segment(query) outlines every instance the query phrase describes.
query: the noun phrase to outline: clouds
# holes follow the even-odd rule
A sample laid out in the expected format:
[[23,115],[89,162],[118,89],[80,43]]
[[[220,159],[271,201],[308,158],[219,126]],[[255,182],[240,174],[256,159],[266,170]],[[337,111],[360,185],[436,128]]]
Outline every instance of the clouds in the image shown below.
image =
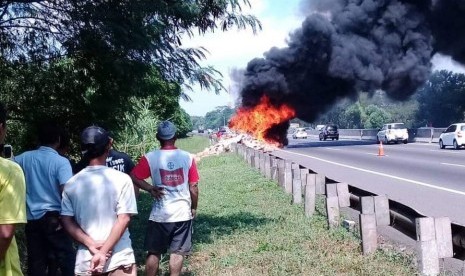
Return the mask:
[[[238,31],[234,30],[227,32],[218,31],[214,33],[208,33],[203,36],[197,36],[191,39],[187,38],[183,40],[183,46],[188,47],[204,47],[211,53],[207,55],[207,60],[201,62],[203,66],[212,65],[223,74],[223,84],[226,88],[233,87],[229,75],[231,70],[238,68],[245,68],[248,62],[254,58],[262,56],[264,52],[275,46],[280,47],[285,47],[290,32],[296,29],[300,26],[303,19],[297,13],[300,0],[291,0],[287,1],[275,0],[251,0],[252,9],[243,11],[246,13],[250,13],[258,17],[262,24],[263,29],[254,35],[250,29]],[[219,96],[212,93],[195,88],[195,93],[188,92],[194,102],[187,102],[181,101],[181,106],[191,115],[198,115],[203,116],[207,112],[213,110],[217,106],[233,104],[236,99],[237,91],[233,91],[229,94],[222,92]]]

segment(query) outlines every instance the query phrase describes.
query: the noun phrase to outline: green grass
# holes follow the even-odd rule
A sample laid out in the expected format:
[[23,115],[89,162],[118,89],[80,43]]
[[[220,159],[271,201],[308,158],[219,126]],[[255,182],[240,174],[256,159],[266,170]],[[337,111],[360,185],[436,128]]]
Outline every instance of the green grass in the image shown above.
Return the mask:
[[[303,206],[291,205],[291,196],[286,194],[273,182],[265,179],[236,155],[230,153],[204,158],[198,164],[201,178],[198,216],[194,223],[194,253],[185,262],[183,275],[412,275],[416,274],[411,264],[411,258],[399,254],[393,251],[379,251],[375,254],[366,257],[361,254],[359,239],[344,229],[328,230],[322,202],[319,202],[316,214],[311,218],[304,217]],[[145,229],[150,211],[152,200],[147,193],[141,193],[138,202],[139,214],[132,219],[130,227],[131,237],[139,270],[139,275],[143,275],[145,256],[143,248]],[[209,143],[205,137],[193,137],[178,140],[178,147],[193,153],[202,151]],[[161,267],[163,275],[167,275],[167,260],[164,256]]]
[[[194,254],[185,262],[184,275],[412,275],[416,273],[410,257],[391,251],[378,250],[376,254],[368,256],[362,256],[358,238],[344,229],[328,230],[322,202],[320,199],[316,214],[311,218],[304,217],[303,206],[291,205],[291,196],[284,193],[274,182],[266,180],[256,171],[248,166],[244,161],[234,154],[223,154],[202,159],[199,166],[201,176],[198,215],[194,224]],[[133,221],[132,238],[138,264],[142,272],[145,255],[142,249],[146,219],[150,210],[151,200],[147,194],[141,194],[138,217]],[[166,258],[160,267],[164,272],[168,271]]]
[[203,136],[191,136],[191,137],[180,139],[179,138],[176,142],[177,147],[181,149],[185,150],[191,153],[197,153],[202,151],[207,147],[209,146],[209,141],[207,137]]
[[416,273],[411,264],[411,259],[392,252],[380,251],[370,256],[361,255],[359,240],[344,229],[328,230],[321,200],[315,216],[310,219],[304,216],[303,207],[290,204],[291,196],[284,193],[274,182],[266,180],[256,171],[248,166],[244,161],[234,154],[224,154],[219,156],[205,158],[200,162],[199,167],[201,177],[198,216],[194,225],[194,236],[195,252],[188,261],[187,268],[193,275],[412,275]]

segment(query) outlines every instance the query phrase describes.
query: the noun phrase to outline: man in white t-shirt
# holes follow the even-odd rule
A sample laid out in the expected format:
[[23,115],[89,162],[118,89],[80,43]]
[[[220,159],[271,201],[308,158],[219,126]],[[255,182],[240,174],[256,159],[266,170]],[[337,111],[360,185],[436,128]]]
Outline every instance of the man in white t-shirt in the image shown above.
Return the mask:
[[131,215],[137,214],[137,209],[132,180],[128,175],[106,166],[106,159],[112,143],[107,131],[99,127],[92,126],[85,129],[81,135],[81,143],[83,154],[89,161],[89,165],[71,178],[65,185],[63,195],[61,215],[64,227],[75,240],[80,243],[76,256],[75,273],[81,275],[92,273],[103,273],[103,275],[137,275],[135,260],[128,229]]
[[[188,152],[175,148],[176,134],[176,126],[169,121],[162,121],[157,128],[157,137],[161,146],[160,150],[151,151],[141,158],[130,174],[135,185],[151,194],[154,199],[146,233],[145,246],[147,251],[146,268],[146,276],[157,275],[161,254],[170,253],[169,267],[171,276],[180,275],[184,257],[192,253],[192,221],[196,214],[199,193],[197,185],[199,177],[194,158]],[[145,181],[150,176],[153,186]]]

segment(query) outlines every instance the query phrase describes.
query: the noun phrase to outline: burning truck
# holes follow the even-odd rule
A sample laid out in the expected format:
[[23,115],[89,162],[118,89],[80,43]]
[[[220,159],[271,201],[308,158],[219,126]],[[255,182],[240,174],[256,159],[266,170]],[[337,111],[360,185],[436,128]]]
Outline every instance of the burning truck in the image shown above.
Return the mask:
[[299,29],[290,34],[286,48],[271,48],[263,57],[251,60],[239,78],[231,77],[240,91],[241,106],[230,122],[230,128],[240,132],[249,134],[260,140],[279,146],[287,145],[286,133],[289,126],[289,120],[296,117],[309,122],[314,121],[316,117],[339,99],[354,96],[360,91],[373,93],[377,90],[384,90],[392,99],[403,100],[411,96],[428,78],[431,72],[431,58],[437,53],[451,56],[457,62],[465,64],[465,1],[460,0],[309,0],[302,2],[302,8],[308,15]]

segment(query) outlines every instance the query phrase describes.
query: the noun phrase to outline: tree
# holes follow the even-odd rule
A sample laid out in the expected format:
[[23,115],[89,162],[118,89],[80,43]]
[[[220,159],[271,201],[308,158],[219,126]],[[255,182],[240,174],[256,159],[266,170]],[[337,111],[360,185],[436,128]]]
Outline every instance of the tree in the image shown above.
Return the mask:
[[366,118],[364,122],[363,121],[364,128],[379,128],[385,123],[391,121],[391,116],[388,112],[381,108],[375,105],[368,105],[365,111],[366,115]]
[[[85,125],[98,122],[106,125],[116,132],[123,129],[127,122],[124,114],[134,112],[135,108],[134,101],[148,99],[160,118],[170,118],[180,112],[178,102],[180,98],[189,99],[182,88],[189,88],[196,82],[203,88],[217,91],[222,88],[218,73],[213,67],[201,67],[199,61],[205,58],[206,48],[195,49],[182,47],[182,36],[192,36],[195,32],[201,34],[218,29],[225,31],[235,27],[242,29],[249,27],[255,32],[262,27],[254,16],[242,14],[241,6],[250,4],[248,0],[204,0],[190,1],[176,0],[120,1],[94,0],[74,1],[68,0],[58,1],[54,0],[40,1],[25,0],[21,1],[0,1],[0,80],[1,100],[7,104],[14,118],[21,122],[31,125],[45,118],[57,119],[76,133]],[[18,134],[24,128],[18,127]]]
[[[166,80],[185,84],[199,83],[201,87],[217,90],[223,87],[214,76],[218,72],[210,67],[202,68],[197,61],[205,58],[205,48],[182,48],[182,39],[184,35],[192,36],[196,32],[202,34],[220,28],[223,32],[235,27],[242,29],[251,27],[254,32],[261,28],[260,22],[252,15],[241,14],[241,5],[251,6],[248,0],[218,0],[214,1],[208,0],[187,1],[181,0],[153,0],[143,1],[121,0],[117,1],[95,0],[74,1],[70,0],[36,0],[10,1],[0,1],[0,31],[1,55],[4,59],[21,63],[35,62],[40,63],[63,56],[72,58],[91,75],[102,74],[107,78],[113,76],[105,71],[114,66],[121,66],[132,65],[142,69],[141,64],[155,66]],[[140,77],[144,75],[136,74]]]
[[220,126],[228,125],[228,122],[235,112],[235,110],[227,106],[218,106],[220,107],[216,107],[214,111],[212,111],[208,112],[205,116],[205,126],[206,128],[215,129],[222,127]]
[[335,124],[342,128],[346,128],[347,124],[345,116],[345,111],[353,102],[349,99],[344,99],[342,100],[341,100],[330,108],[324,113],[319,116],[316,121],[316,122],[320,122],[321,124]]
[[465,75],[443,70],[432,74],[430,78],[424,86],[417,91],[417,98],[419,105],[418,112],[416,116],[418,123],[423,126],[425,125],[437,127],[446,127],[452,123],[464,120],[465,104]]
[[[11,137],[15,137],[15,149],[29,149],[35,147],[33,136],[37,124],[43,121],[52,119],[69,130],[75,141],[79,141],[78,136],[81,130],[91,124],[101,125],[112,131],[113,135],[119,136],[121,131],[128,131],[127,126],[136,128],[133,137],[137,137],[145,141],[146,137],[140,133],[153,133],[156,128],[149,124],[150,131],[141,132],[144,127],[137,129],[139,117],[144,118],[140,120],[147,123],[149,119],[156,123],[161,120],[171,119],[182,125],[180,134],[185,135],[189,129],[189,121],[180,110],[179,100],[181,96],[181,87],[175,83],[169,83],[162,79],[154,67],[137,86],[128,87],[127,100],[123,102],[121,97],[115,97],[100,95],[95,90],[95,83],[85,75],[84,71],[76,69],[72,60],[60,60],[56,62],[51,62],[49,66],[38,66],[34,64],[21,65],[17,70],[4,70],[0,82],[0,100],[9,103],[10,114],[12,119]],[[142,95],[149,95],[144,97],[131,96],[129,92],[135,89]],[[150,110],[150,114],[146,114],[146,110]]]
[[362,110],[359,102],[356,103],[351,105],[345,110],[344,115],[346,122],[345,127],[348,128],[353,128],[357,129],[358,128],[362,128]]
[[192,116],[190,117],[193,127],[193,129],[199,129],[201,127],[205,127],[205,118],[202,116]]

